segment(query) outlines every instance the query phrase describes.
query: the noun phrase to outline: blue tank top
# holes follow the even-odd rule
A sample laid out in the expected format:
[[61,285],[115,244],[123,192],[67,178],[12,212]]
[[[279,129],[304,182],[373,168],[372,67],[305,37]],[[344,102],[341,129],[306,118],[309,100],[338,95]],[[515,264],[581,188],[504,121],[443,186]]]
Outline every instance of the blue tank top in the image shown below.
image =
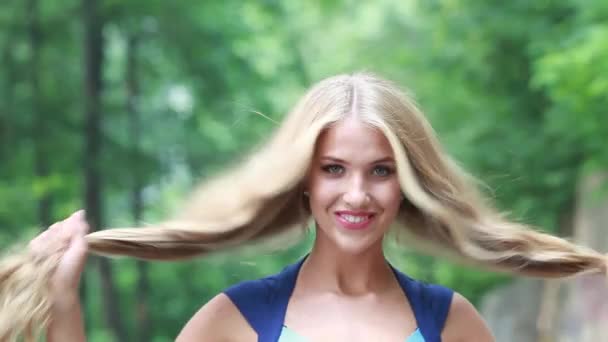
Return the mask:
[[[279,273],[263,278],[239,283],[223,291],[231,300],[257,334],[259,342],[279,342],[282,335],[295,333],[284,329],[284,320],[288,303],[294,289],[298,273],[305,258],[298,262],[288,266]],[[453,295],[453,291],[445,287],[433,284],[428,284],[412,279],[391,266],[396,277],[411,305],[418,327],[414,334],[405,342],[441,342],[441,332],[445,323]]]
[[[310,342],[287,327],[283,326],[278,342]],[[416,329],[404,342],[426,342],[421,334],[419,329]]]

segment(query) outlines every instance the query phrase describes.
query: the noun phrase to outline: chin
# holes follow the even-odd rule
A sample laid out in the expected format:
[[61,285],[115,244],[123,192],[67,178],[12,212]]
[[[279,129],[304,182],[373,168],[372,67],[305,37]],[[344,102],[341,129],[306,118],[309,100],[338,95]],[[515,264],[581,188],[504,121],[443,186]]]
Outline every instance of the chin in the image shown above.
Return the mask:
[[379,244],[382,245],[382,236],[374,236],[373,232],[369,232],[368,234],[360,235],[347,232],[346,233],[337,231],[333,231],[330,238],[332,246],[333,244],[338,252],[354,255],[360,255],[374,248]]

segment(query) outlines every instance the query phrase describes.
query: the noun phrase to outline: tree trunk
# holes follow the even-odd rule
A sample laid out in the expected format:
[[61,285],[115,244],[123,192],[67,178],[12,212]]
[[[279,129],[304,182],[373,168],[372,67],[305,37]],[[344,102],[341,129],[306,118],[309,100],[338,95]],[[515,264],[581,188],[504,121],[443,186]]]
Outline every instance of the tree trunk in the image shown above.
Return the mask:
[[[101,165],[100,158],[102,136],[101,131],[101,105],[103,48],[102,29],[103,25],[99,11],[98,2],[94,0],[83,0],[84,19],[85,95],[86,125],[85,130],[86,141],[85,148],[85,195],[87,218],[92,230],[96,230],[102,227],[102,182],[100,169]],[[121,320],[118,306],[119,300],[113,284],[112,269],[108,259],[97,258],[101,280],[104,315],[107,326],[114,336],[114,341],[128,341],[127,335]]]
[[[139,39],[135,33],[128,38],[127,53],[126,80],[127,94],[127,101],[126,105],[129,118],[129,135],[131,140],[132,158],[134,165],[132,176],[131,208],[134,220],[137,227],[141,223],[143,215],[143,189],[140,157],[142,152],[141,149],[141,139],[142,125],[138,110],[139,89],[137,55]],[[148,267],[147,262],[138,260],[137,262],[136,321],[137,339],[142,342],[150,340],[150,329],[149,312],[147,302],[149,290]]]
[[[559,319],[559,315],[561,307],[560,302],[560,292],[561,286],[560,282],[556,280],[546,279],[543,282],[539,312],[536,323],[537,329],[537,338],[538,342],[552,342],[556,341],[558,336],[556,323]],[[558,231],[559,236],[567,238],[571,238],[573,233],[574,223],[574,203],[575,199],[573,199],[565,204],[559,216]]]
[[30,104],[34,118],[34,130],[35,134],[34,145],[34,160],[35,176],[37,180],[44,183],[38,202],[38,222],[43,229],[51,225],[52,221],[52,200],[48,182],[49,178],[49,166],[48,153],[46,146],[48,140],[48,136],[46,128],[45,116],[42,110],[43,106],[42,101],[40,85],[40,60],[41,48],[43,37],[39,19],[38,0],[27,0],[27,17],[30,48],[30,63],[29,67],[30,77],[30,85],[31,91]]
[[13,117],[15,105],[15,86],[17,77],[16,72],[16,65],[15,58],[13,54],[16,34],[11,30],[7,29],[5,33],[5,40],[2,49],[0,62],[3,68],[2,73],[1,85],[2,97],[0,97],[0,160],[5,160],[7,155],[11,152],[16,140],[14,136],[15,129],[10,119]]

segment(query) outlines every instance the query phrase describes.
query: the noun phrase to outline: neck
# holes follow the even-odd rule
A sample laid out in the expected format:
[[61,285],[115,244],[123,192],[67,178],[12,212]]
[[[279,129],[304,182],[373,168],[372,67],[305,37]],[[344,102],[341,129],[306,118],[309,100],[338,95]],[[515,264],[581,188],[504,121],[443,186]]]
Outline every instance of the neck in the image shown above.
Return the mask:
[[327,291],[343,295],[355,296],[382,292],[394,286],[396,282],[393,272],[385,258],[382,247],[382,240],[364,252],[356,253],[350,253],[346,251],[341,251],[335,246],[317,236],[312,251],[304,263],[301,270],[301,281],[306,284],[306,288],[322,291]]

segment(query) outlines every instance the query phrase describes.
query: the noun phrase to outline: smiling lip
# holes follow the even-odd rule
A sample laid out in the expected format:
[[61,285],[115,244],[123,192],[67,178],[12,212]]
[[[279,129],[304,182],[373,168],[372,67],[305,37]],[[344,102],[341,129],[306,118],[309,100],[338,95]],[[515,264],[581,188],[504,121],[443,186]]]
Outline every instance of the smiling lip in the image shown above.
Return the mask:
[[[344,228],[350,230],[362,230],[368,227],[372,221],[374,217],[374,213],[367,212],[345,211],[335,211],[336,218],[339,224]],[[353,217],[357,218],[354,223],[352,220],[348,220],[347,217]]]

